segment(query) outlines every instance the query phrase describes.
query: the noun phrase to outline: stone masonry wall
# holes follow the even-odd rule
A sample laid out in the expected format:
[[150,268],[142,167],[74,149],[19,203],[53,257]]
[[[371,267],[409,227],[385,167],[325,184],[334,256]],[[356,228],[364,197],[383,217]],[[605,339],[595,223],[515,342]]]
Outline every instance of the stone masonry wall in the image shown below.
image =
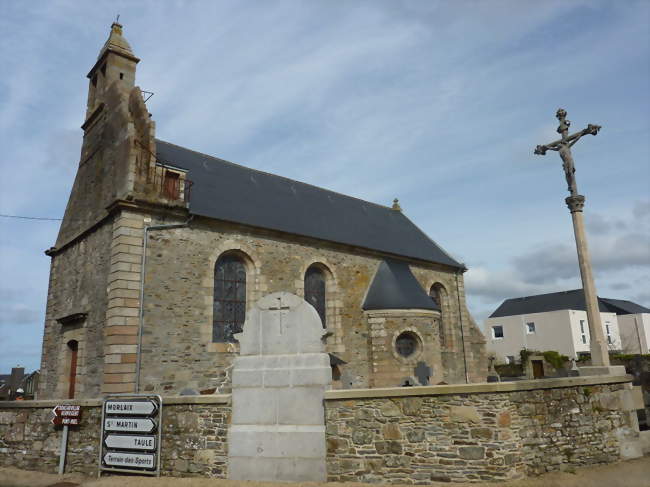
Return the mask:
[[[41,374],[39,385],[39,398],[67,397],[70,360],[67,344],[71,339],[79,342],[75,397],[99,397],[102,380],[104,347],[104,325],[106,317],[107,303],[106,290],[110,264],[110,250],[113,224],[109,221],[85,236],[85,238],[67,247],[52,258],[50,276],[42,351]],[[56,320],[76,313],[87,313],[87,318],[78,322],[63,325]]]
[[[440,313],[433,311],[426,311],[422,310],[407,312],[403,310],[394,310],[390,311],[370,311],[366,312],[371,338],[371,360],[372,368],[371,387],[393,387],[401,385],[408,379],[410,384],[418,384],[414,370],[419,362],[425,362],[431,369],[429,384],[437,384],[444,379],[444,372],[441,361],[441,350],[439,336],[439,329]],[[405,332],[418,337],[415,353],[408,357],[401,356],[396,349],[395,342],[399,335]]]
[[[163,404],[163,423],[161,468],[162,475],[189,477],[193,476],[227,478],[227,426],[230,421],[230,406],[222,400],[201,403],[205,397],[181,399],[186,403]],[[24,407],[4,407],[0,402],[0,466],[55,473],[58,467],[62,430],[50,423],[52,409],[57,403],[50,401],[34,401],[42,406],[30,407],[27,401]],[[97,476],[101,414],[100,401],[61,401],[61,403],[82,405],[82,424],[78,427],[70,427],[65,471],[82,473],[91,476]]]
[[[214,268],[216,260],[223,252],[235,252],[242,256],[247,265],[247,300],[250,305],[265,295],[278,291],[286,291],[302,296],[304,273],[311,264],[320,263],[328,270],[327,327],[331,334],[327,341],[327,351],[337,355],[348,363],[341,368],[348,387],[367,387],[371,384],[370,330],[362,309],[362,304],[381,257],[368,251],[211,220],[194,219],[187,228],[156,231],[149,237],[145,289],[142,370],[142,390],[148,392],[177,393],[186,388],[228,390],[228,371],[238,349],[238,344],[212,343],[212,327]],[[450,301],[443,311],[443,319],[454,339],[446,341],[454,347],[446,349],[449,366],[444,376],[446,382],[465,382],[459,311],[462,311],[463,328],[467,339],[468,367],[475,366],[476,373],[469,378],[476,381],[484,379],[486,368],[479,353],[471,356],[470,342],[479,340],[478,352],[483,349],[482,335],[470,320],[463,296],[458,298],[455,274],[447,267],[432,264],[412,263],[413,272],[427,291],[435,282],[444,285]],[[398,386],[396,382],[382,386]]]
[[[631,394],[630,376],[568,378],[508,383],[356,390],[332,390],[325,393],[327,460],[328,481],[425,484],[435,481],[502,481],[585,465],[615,462],[624,457],[624,450],[638,439],[638,428]],[[62,430],[50,424],[51,408],[60,403],[81,404],[83,411],[82,426],[70,429],[66,472],[97,474],[101,411],[98,400],[76,401],[33,401],[0,403],[0,465],[47,472],[56,472]],[[231,416],[230,395],[163,397],[162,475],[227,478],[227,432]]]
[[326,401],[327,418],[328,480],[425,484],[434,481],[483,481],[508,480],[574,466],[613,462],[620,458],[619,437],[630,428],[627,412],[621,411],[623,384],[568,387],[529,391],[423,396],[332,399]]

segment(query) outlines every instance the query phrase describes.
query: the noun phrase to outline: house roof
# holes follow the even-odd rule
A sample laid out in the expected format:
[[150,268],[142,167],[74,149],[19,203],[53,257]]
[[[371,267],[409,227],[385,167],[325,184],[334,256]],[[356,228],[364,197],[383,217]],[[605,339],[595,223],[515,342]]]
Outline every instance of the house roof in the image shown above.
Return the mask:
[[194,183],[191,189],[190,214],[233,222],[365,248],[386,253],[438,263],[457,268],[463,268],[462,264],[456,261],[414,224],[400,211],[283,177],[252,169],[156,139],[157,158],[162,162],[188,171],[188,178]]
[[416,309],[441,310],[435,300],[428,296],[412,273],[407,263],[389,259],[381,262],[371,284],[363,305],[363,310],[402,309]]
[[[583,289],[576,290],[564,291],[538,295],[506,299],[490,316],[490,318],[547,312],[551,311],[566,310],[586,310],[586,305]],[[648,309],[635,303],[628,301],[615,300],[598,297],[599,310],[602,312],[609,312],[619,314],[626,314],[650,312]]]
[[646,313],[650,313],[650,309],[633,302],[625,300],[619,300],[607,298],[600,298],[601,301],[605,302],[606,306],[618,315],[633,314]]

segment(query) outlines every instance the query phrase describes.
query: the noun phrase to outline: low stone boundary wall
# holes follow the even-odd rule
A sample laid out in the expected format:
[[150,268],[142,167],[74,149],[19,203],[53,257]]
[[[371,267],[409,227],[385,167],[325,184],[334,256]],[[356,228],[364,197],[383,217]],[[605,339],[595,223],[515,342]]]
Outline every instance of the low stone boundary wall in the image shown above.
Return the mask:
[[[513,479],[581,465],[614,462],[634,451],[638,433],[630,376],[594,376],[518,382],[401,388],[327,391],[325,401],[328,480],[424,484],[434,481],[472,481]],[[58,464],[61,430],[50,423],[52,408],[58,404],[79,404],[83,410],[81,427],[70,427],[66,471],[97,475],[101,413],[100,400],[0,402],[0,465],[54,473]],[[162,475],[227,478],[227,432],[231,414],[230,395],[163,397]]]
[[579,465],[614,462],[620,459],[626,440],[638,430],[627,394],[631,393],[630,376],[566,378],[540,381],[385,389],[331,391],[326,394],[328,465],[328,480],[425,484],[431,481],[462,481],[509,480]]
[[[66,472],[75,472],[96,476],[98,471],[99,440],[101,429],[101,400],[49,400],[45,401],[0,402],[0,466],[56,473],[59,459],[62,428],[53,426],[50,421],[52,408],[60,404],[73,404],[82,406],[82,421],[80,426],[70,427],[66,460]],[[161,470],[163,475],[174,476],[198,476],[227,478],[227,427],[230,421],[230,395],[214,396],[183,396],[163,398],[163,422]]]

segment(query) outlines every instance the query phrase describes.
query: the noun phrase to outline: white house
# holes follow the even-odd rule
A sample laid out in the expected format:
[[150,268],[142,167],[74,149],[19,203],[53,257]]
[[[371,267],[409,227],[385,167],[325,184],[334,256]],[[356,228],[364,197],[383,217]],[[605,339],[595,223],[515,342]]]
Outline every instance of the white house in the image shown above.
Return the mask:
[[[583,289],[507,299],[486,319],[485,328],[488,350],[495,355],[500,362],[510,363],[519,359],[519,352],[523,349],[542,351],[553,350],[575,359],[582,353],[589,353],[590,336]],[[604,335],[607,340],[610,350],[631,353],[647,353],[650,342],[650,310],[632,302],[627,301],[598,298]]]
[[603,299],[606,303],[608,307],[617,313],[618,322],[623,352],[631,354],[646,354],[650,353],[650,309],[629,301],[608,299]]

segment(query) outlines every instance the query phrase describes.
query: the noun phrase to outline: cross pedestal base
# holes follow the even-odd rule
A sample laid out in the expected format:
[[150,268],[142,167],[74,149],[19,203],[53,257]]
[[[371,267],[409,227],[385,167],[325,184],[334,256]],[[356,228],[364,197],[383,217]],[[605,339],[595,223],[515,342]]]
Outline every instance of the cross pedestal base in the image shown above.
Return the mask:
[[581,376],[612,375],[613,376],[626,375],[626,371],[624,366],[585,366],[578,368],[580,377]]

